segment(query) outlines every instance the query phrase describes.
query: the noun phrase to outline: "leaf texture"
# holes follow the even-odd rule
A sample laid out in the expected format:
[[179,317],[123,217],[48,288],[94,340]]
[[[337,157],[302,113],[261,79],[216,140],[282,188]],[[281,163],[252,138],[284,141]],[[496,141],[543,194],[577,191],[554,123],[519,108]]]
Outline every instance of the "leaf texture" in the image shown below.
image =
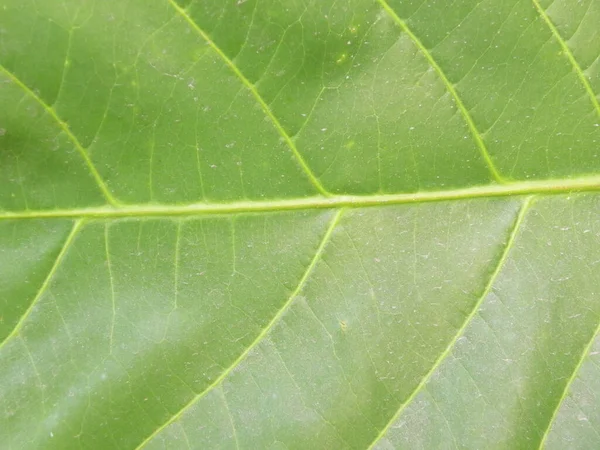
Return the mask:
[[289,448],[466,449],[597,448],[600,444],[598,363],[600,319],[600,2],[596,0],[461,0],[453,2],[398,0],[238,0],[44,0],[0,0],[0,440],[5,448]]

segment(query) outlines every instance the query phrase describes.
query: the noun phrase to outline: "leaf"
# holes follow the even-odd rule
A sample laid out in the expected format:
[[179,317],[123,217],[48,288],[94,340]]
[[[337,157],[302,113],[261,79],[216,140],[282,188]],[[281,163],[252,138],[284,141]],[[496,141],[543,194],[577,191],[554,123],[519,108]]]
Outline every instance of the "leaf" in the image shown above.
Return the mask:
[[600,4],[599,0],[407,1],[110,0],[1,0],[0,19],[0,438],[4,448],[500,448],[598,448],[600,424],[598,369],[600,315],[600,102]]

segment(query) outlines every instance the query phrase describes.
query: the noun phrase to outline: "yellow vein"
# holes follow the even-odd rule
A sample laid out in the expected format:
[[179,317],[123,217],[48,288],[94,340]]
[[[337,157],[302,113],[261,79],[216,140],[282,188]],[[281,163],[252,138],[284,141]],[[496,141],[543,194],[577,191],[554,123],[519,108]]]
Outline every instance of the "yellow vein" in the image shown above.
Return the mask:
[[375,438],[368,448],[372,449],[379,440],[383,437],[405,409],[418,394],[427,383],[433,374],[451,352],[459,338],[463,335],[466,329],[479,310],[480,307],[492,288],[506,261],[522,223],[525,217],[531,201],[531,196],[524,200],[513,226],[506,244],[493,272],[486,285],[483,292],[464,321],[462,325],[448,345],[436,360],[432,366],[406,400],[401,404],[399,408],[386,425]]
[[254,340],[238,357],[229,367],[206,388],[195,396],[167,421],[160,426],[141,443],[136,449],[137,450],[142,448],[164,429],[177,420],[190,408],[224,380],[270,332],[289,308],[300,293],[304,287],[313,270],[323,254],[328,243],[344,211],[341,209],[336,212],[329,225],[314,255],[293,292],[267,325],[261,331]]
[[441,191],[426,191],[411,193],[367,195],[345,195],[329,197],[313,197],[262,201],[245,201],[225,203],[204,203],[177,205],[148,204],[144,205],[126,205],[119,207],[80,208],[51,210],[0,212],[0,220],[10,220],[52,218],[132,218],[226,214],[254,213],[299,210],[372,207],[390,205],[487,198],[504,197],[520,195],[555,195],[568,193],[600,191],[600,176],[573,179],[518,182],[502,185],[489,185]]
[[6,75],[13,83],[20,87],[23,91],[37,102],[56,122],[73,144],[83,159],[100,190],[108,202],[112,205],[117,206],[118,202],[112,194],[91,160],[87,152],[77,138],[71,131],[66,122],[59,117],[53,107],[49,105],[14,74],[0,64],[0,71]]
[[539,449],[541,450],[544,446],[551,430],[553,424],[559,412],[560,408],[568,394],[571,386],[580,370],[595,341],[595,337],[600,333],[600,322],[599,322],[586,346],[585,346],[580,358],[575,367],[572,374],[565,385],[563,392],[555,408],[545,431],[540,442]]
[[543,9],[538,0],[532,0],[533,3],[540,15],[551,31],[553,35],[558,42],[562,49],[564,54],[570,62],[583,85],[592,102],[598,114],[600,115],[600,104],[589,82],[582,69],[576,60],[570,49],[560,34],[558,30],[544,9]]
[[326,196],[330,194],[324,187],[312,171],[298,150],[293,140],[285,130],[268,105],[262,97],[254,85],[246,77],[234,63],[217,45],[210,37],[189,15],[185,9],[180,6],[173,0],[168,0],[172,6],[206,42],[227,65],[241,81],[250,92],[259,104],[276,129],[293,153],[295,157],[311,183],[319,193]]
[[74,224],[71,230],[49,272],[32,301],[12,330],[0,344],[0,349],[13,337],[19,333],[23,325],[48,287],[75,237],[82,226],[83,220],[77,220]]
[[453,98],[467,125],[472,135],[479,150],[487,165],[490,172],[496,181],[503,183],[506,182],[496,168],[479,132],[470,114],[461,99],[453,85],[447,77],[442,69],[437,63],[429,51],[407,25],[405,21],[401,19],[389,5],[386,0],[377,0],[389,16],[394,20],[401,30],[407,34],[424,56],[431,66],[435,70],[448,91]]

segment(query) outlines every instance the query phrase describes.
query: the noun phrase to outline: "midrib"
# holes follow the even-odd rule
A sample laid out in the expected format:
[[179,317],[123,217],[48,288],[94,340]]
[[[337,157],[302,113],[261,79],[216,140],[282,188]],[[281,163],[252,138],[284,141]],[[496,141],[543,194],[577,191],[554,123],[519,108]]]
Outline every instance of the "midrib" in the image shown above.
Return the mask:
[[225,203],[202,203],[182,205],[126,205],[115,207],[108,206],[87,208],[40,210],[31,210],[12,212],[0,212],[0,219],[71,218],[109,218],[222,214],[231,214],[249,212],[260,212],[338,208],[344,207],[351,208],[456,200],[464,200],[489,197],[504,197],[518,195],[552,195],[574,192],[600,191],[600,176],[573,179],[537,181],[531,182],[518,182],[507,184],[498,184],[449,190],[410,193],[367,195],[342,195],[326,197],[312,197],[280,200],[248,201]]

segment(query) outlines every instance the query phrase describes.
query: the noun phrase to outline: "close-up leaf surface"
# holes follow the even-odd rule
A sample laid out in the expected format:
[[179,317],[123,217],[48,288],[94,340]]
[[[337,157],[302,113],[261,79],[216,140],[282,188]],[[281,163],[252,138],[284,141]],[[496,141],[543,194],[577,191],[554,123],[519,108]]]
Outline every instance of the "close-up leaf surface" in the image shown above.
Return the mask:
[[95,0],[0,0],[0,447],[10,449],[157,449],[161,448],[258,449],[598,449],[600,443],[600,0]]

